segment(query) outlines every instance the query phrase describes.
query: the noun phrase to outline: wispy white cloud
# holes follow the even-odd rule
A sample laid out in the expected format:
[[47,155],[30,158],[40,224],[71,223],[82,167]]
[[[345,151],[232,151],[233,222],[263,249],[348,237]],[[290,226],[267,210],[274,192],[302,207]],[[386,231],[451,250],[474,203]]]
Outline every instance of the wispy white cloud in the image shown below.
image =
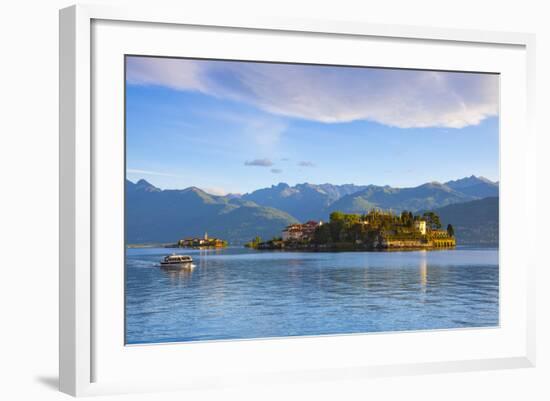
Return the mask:
[[144,57],[132,57],[128,59],[126,80],[129,84],[140,85],[158,85],[180,90],[192,90],[205,92],[209,91],[203,83],[207,76],[202,76],[206,71],[202,68],[201,64],[191,61],[176,59]]
[[157,176],[176,177],[181,177],[181,176],[173,174],[161,172],[147,170],[135,169],[126,169],[127,173],[133,174],[137,174],[153,176]]
[[484,119],[498,114],[498,75],[406,70],[328,67],[282,64],[250,63],[174,59],[133,57],[128,59],[127,80],[132,85],[160,85],[178,90],[199,92],[222,98],[243,101],[272,114],[329,123],[336,123],[366,120],[403,128],[420,127],[436,127],[459,128],[480,123]]
[[303,167],[314,167],[316,166],[315,163],[314,163],[310,161],[300,161],[298,164],[298,166]]
[[270,170],[271,172],[275,174],[279,174],[283,172],[281,169],[274,168]]
[[219,120],[231,124],[240,128],[240,133],[244,138],[245,142],[251,145],[255,149],[264,154],[271,154],[279,144],[281,137],[287,128],[287,123],[277,116],[271,116],[267,114],[249,113],[235,113],[227,111],[215,110],[210,110],[206,111],[201,109],[193,111],[202,117]]
[[248,161],[245,161],[244,164],[246,166],[252,166],[265,167],[269,167],[273,166],[273,162],[269,159],[266,158],[262,159],[256,159]]

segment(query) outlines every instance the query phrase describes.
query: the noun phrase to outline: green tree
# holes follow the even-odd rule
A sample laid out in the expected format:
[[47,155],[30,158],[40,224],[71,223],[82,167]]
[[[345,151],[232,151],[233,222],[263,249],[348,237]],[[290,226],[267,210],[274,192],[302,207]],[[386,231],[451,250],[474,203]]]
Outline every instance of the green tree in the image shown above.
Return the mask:
[[331,235],[330,224],[323,224],[322,226],[318,226],[315,230],[313,238],[314,242],[320,244],[326,244],[330,242],[331,242]]
[[434,213],[432,221],[432,227],[435,227],[435,229],[439,229],[441,228],[441,224],[440,219],[438,215]]
[[430,229],[439,229],[441,228],[441,224],[439,216],[435,213],[433,212],[425,212],[423,215]]
[[357,214],[344,214],[343,219],[347,228],[349,228],[360,222],[360,216]]
[[412,213],[412,212],[404,210],[401,214],[400,218],[401,222],[404,226],[411,227],[413,227],[412,226],[414,222],[414,217]]
[[335,211],[330,214],[330,221],[331,223],[335,222],[339,222],[343,220],[344,220],[344,213],[337,211]]
[[[345,240],[346,234],[346,227],[348,227],[353,218],[348,215],[338,211],[335,211],[330,214],[330,223],[328,224],[330,232],[330,237],[332,241],[336,242]],[[356,214],[355,217],[358,221],[358,217]]]
[[260,237],[258,236],[256,236],[253,240],[245,244],[245,246],[251,248],[256,249],[261,242],[262,242]]
[[454,237],[454,229],[452,225],[450,224],[448,224],[447,227],[447,232],[450,237]]

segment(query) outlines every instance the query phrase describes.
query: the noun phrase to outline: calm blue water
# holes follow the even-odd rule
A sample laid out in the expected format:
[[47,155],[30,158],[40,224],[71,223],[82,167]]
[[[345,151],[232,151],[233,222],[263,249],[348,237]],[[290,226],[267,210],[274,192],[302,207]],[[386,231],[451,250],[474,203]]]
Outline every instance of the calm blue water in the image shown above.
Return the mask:
[[196,266],[192,271],[167,272],[158,267],[159,260],[172,251],[167,249],[127,249],[126,296],[127,344],[143,343],[250,338],[432,329],[496,326],[499,321],[499,303],[498,251],[494,249],[460,249],[445,251],[316,253],[255,251],[242,248],[231,248],[219,251],[177,250],[193,256]]

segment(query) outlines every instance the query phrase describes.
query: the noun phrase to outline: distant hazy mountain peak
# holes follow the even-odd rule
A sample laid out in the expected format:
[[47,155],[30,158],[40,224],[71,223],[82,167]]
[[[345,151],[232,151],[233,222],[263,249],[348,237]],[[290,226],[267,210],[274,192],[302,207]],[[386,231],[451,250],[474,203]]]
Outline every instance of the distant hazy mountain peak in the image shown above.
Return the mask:
[[471,175],[471,176],[449,181],[445,184],[455,189],[465,188],[481,184],[498,185],[498,184],[482,176]]
[[157,192],[162,191],[144,179],[140,179],[134,184],[134,188],[137,190],[142,190],[148,192]]
[[300,183],[295,185],[295,187],[299,188],[302,187],[309,188],[313,188],[317,187],[316,185],[305,182],[304,183]]
[[477,178],[482,181],[486,182],[487,183],[496,184],[499,182],[494,182],[485,177],[481,176],[478,176]]
[[445,184],[444,184],[437,181],[432,181],[427,183],[419,185],[417,188],[436,188],[446,190],[450,190],[452,189]]
[[499,182],[494,182],[484,177],[472,175],[471,176],[460,179],[450,181],[444,184],[456,191],[457,191],[480,198],[499,196]]
[[205,193],[207,192],[197,187],[193,186],[192,186],[187,188],[183,190],[189,192],[203,193]]
[[[193,186],[189,187],[182,191],[184,193],[190,193],[208,203],[215,203],[220,201],[217,200],[221,199],[221,198],[215,195],[212,195],[197,187]],[[224,202],[223,198],[221,202]]]

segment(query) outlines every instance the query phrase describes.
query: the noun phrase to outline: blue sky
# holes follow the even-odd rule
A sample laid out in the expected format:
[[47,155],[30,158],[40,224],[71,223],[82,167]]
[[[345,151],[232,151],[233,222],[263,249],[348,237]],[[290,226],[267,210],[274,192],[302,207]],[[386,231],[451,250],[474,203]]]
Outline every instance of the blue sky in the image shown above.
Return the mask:
[[181,188],[196,186],[216,194],[248,192],[282,182],[292,185],[297,183],[372,184],[405,187],[432,181],[442,182],[474,174],[498,181],[498,77],[494,75],[362,68],[130,57],[127,61],[127,177],[134,181],[143,178],[162,188]]

